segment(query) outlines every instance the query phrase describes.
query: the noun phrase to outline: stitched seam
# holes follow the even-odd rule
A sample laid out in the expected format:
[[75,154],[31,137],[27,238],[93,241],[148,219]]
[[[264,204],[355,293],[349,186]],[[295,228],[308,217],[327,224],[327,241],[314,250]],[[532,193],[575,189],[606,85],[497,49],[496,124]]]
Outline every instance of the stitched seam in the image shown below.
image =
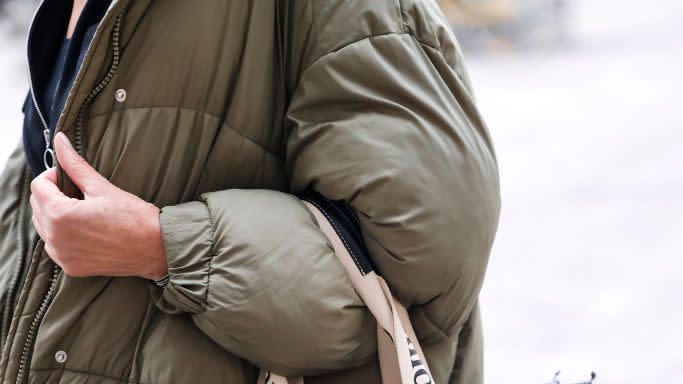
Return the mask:
[[[31,172],[30,168],[24,164],[24,168],[18,184],[19,188],[19,209],[15,224],[17,228],[17,234],[16,238],[17,242],[19,257],[8,284],[12,285],[17,282],[12,293],[10,286],[6,289],[2,296],[5,302],[1,309],[3,316],[11,314],[14,309],[14,304],[17,299],[17,295],[21,293],[20,281],[21,277],[20,274],[26,271],[28,262],[25,260],[27,256],[27,248],[31,246],[27,244],[27,235],[24,231],[26,218],[25,218],[29,203]],[[2,331],[7,332],[0,336],[6,344],[10,336],[11,323],[13,320],[13,316],[7,316],[4,320],[9,320],[9,324],[1,323]]]
[[404,0],[397,0],[398,9],[399,13],[399,19],[401,23],[404,33],[407,33],[408,31],[407,25],[405,21],[403,8],[402,1]]
[[441,56],[448,65],[450,67],[455,70],[455,68],[451,67],[449,62],[448,64],[449,59],[444,56],[441,50],[422,41],[413,36],[414,40],[417,42],[424,48],[434,51]]
[[95,119],[100,117],[112,115],[116,113],[122,113],[126,111],[132,111],[146,109],[174,109],[184,111],[197,112],[207,116],[212,117],[222,122],[220,126],[224,126],[245,140],[257,146],[264,151],[279,159],[281,158],[281,156],[250,138],[234,129],[228,122],[224,121],[224,118],[210,112],[202,111],[198,111],[197,109],[177,106],[137,106],[139,107],[124,108],[120,110],[112,111],[89,116],[87,122],[90,122]]
[[[63,121],[62,116],[68,116],[74,107],[75,101],[78,96],[79,92],[84,92],[79,88],[81,88],[94,58],[94,54],[100,46],[102,44],[109,44],[109,40],[102,36],[104,33],[104,28],[101,22],[99,27],[97,27],[94,35],[86,51],[87,54],[89,50],[90,55],[85,55],[82,63],[69,92],[60,116],[58,119],[55,130],[63,129],[63,126],[66,121],[65,117]],[[113,7],[105,12],[104,18],[110,17],[108,21],[110,25],[106,25],[107,30],[113,22],[116,18],[116,16],[108,17],[110,14],[115,15],[120,11],[117,8],[116,12]],[[115,4],[115,6],[126,2],[119,2]],[[126,5],[122,5],[120,9],[125,9]]]
[[408,32],[386,32],[388,33],[378,34],[363,37],[353,41],[346,43],[339,47],[333,50],[322,55],[305,68],[299,78],[300,79],[304,76],[302,75],[320,61],[331,55],[339,52],[358,43],[376,38],[394,36],[408,36],[416,41],[421,44],[429,47],[438,51],[438,48],[428,43],[421,40],[413,34]]
[[[457,67],[451,65],[448,58],[444,56],[441,50],[431,46],[415,38],[415,39],[424,49],[428,49],[435,52],[437,54],[444,60],[448,67],[452,69],[455,73],[456,76],[464,85],[465,79],[460,71]],[[464,89],[470,97],[474,99],[474,96],[465,85]]]
[[352,257],[360,272],[364,276],[366,275],[357,258],[350,246],[348,244],[331,218],[327,213],[317,202],[306,199],[309,202],[316,206],[320,211],[326,218],[344,244],[345,247]]
[[107,379],[117,381],[121,383],[132,384],[165,384],[165,382],[157,381],[139,381],[130,379],[120,378],[103,374],[74,369],[67,368],[61,367],[63,368],[58,368],[30,369],[31,372],[39,372],[62,371],[79,374],[98,377]]
[[424,305],[420,305],[409,308],[410,312],[421,312],[422,316],[427,323],[435,330],[441,339],[439,341],[450,338],[454,334],[453,330],[446,331],[436,324],[433,320],[427,313],[424,309],[425,305],[429,305],[424,303]]
[[206,201],[202,201],[206,208],[208,213],[209,222],[211,227],[211,255],[208,264],[207,283],[207,287],[205,295],[204,300],[206,307],[208,307],[208,302],[209,292],[211,288],[211,277],[213,273],[213,262],[216,256],[216,234],[215,223],[209,207]]

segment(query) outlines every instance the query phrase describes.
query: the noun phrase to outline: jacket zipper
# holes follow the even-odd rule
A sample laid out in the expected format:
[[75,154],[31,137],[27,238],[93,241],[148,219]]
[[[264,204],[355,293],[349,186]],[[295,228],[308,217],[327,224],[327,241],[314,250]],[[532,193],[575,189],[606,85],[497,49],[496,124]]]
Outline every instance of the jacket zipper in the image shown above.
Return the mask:
[[[43,155],[44,164],[46,169],[52,168],[54,165],[54,152],[52,145],[51,134],[46,120],[38,103],[34,89],[33,76],[32,77],[33,71],[30,67],[31,60],[28,60],[29,66],[28,77],[31,97],[35,109],[43,126],[43,134],[46,148]],[[41,1],[41,2],[33,16],[27,39],[27,58],[30,56],[31,36],[35,19],[42,9],[45,1]]]
[[3,310],[2,325],[2,338],[0,345],[4,346],[11,323],[11,319],[15,305],[17,290],[23,276],[23,272],[25,267],[26,238],[24,230],[25,228],[26,212],[29,198],[30,182],[30,171],[27,167],[24,172],[23,179],[21,184],[20,199],[21,199],[19,211],[18,224],[18,232],[17,241],[19,252],[19,259],[11,280],[10,285],[5,295],[5,301]]
[[83,143],[83,134],[87,110],[94,99],[108,84],[112,79],[118,67],[120,58],[120,34],[122,22],[126,11],[125,9],[118,14],[115,20],[112,33],[112,45],[113,55],[112,62],[106,75],[96,87],[92,89],[84,101],[78,113],[75,124],[75,146],[78,153],[85,158],[85,149]]
[[[85,115],[90,104],[93,100],[106,86],[111,80],[118,67],[120,58],[120,33],[122,24],[127,8],[118,14],[115,20],[112,32],[113,59],[109,69],[103,80],[93,89],[90,92],[84,101],[78,113],[75,125],[75,146],[78,153],[84,157],[85,150],[82,139],[85,122]],[[55,264],[53,268],[52,275],[49,281],[49,288],[43,299],[40,307],[33,319],[27,334],[23,348],[16,381],[17,384],[23,384],[27,378],[28,366],[36,335],[41,322],[53,298],[61,268]],[[34,103],[46,128],[47,126],[37,106],[30,75],[29,75]],[[30,37],[28,43],[30,45]]]
[[61,268],[56,265],[53,268],[52,275],[49,281],[49,287],[48,291],[44,297],[40,307],[33,319],[23,347],[16,383],[20,384],[24,383],[27,376],[27,367],[34,342],[35,336],[38,328],[52,300],[55,291],[58,278]]

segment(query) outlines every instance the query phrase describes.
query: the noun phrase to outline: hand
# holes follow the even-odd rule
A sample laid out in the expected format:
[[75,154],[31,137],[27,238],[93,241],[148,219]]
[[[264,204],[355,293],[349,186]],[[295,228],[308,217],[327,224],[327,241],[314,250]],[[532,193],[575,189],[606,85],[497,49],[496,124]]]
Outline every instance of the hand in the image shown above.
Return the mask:
[[137,276],[154,280],[161,278],[169,271],[159,221],[159,208],[113,185],[88,164],[73,148],[63,133],[58,133],[54,139],[57,158],[63,170],[83,193],[84,200],[69,198],[58,189],[56,169],[49,169],[34,179],[31,185],[32,194],[30,200],[33,211],[32,221],[39,235],[45,242],[45,251],[68,275],[77,277],[98,276]]

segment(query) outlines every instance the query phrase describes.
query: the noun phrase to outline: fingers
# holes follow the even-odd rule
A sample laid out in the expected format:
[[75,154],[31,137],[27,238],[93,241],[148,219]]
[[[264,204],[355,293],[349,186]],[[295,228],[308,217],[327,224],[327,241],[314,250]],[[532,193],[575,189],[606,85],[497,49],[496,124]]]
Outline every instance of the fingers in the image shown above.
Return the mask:
[[56,186],[57,184],[57,172],[56,168],[50,168],[38,176],[41,176],[45,178],[45,179],[49,181]]
[[[45,214],[51,210],[62,210],[61,202],[58,202],[59,196],[44,196],[43,199],[44,203],[39,202],[36,194],[31,194],[29,199],[33,214],[32,215],[32,222],[40,238],[47,242],[52,240],[50,229],[51,227],[48,217]],[[36,189],[40,191],[40,187]],[[66,199],[64,195],[61,196]]]
[[45,228],[36,215],[32,215],[32,222],[40,238],[46,241],[49,237],[48,233],[45,230]]
[[65,220],[65,213],[69,211],[77,201],[69,198],[61,192],[57,186],[57,173],[56,169],[52,168],[38,175],[31,183],[31,194],[29,199],[33,212],[32,221],[38,233],[43,240],[47,242],[52,240],[52,231],[57,220]]
[[61,167],[69,177],[85,195],[96,196],[104,193],[109,182],[103,177],[82,158],[74,149],[71,145],[67,137],[61,132],[55,136],[55,146],[57,159]]
[[31,191],[37,202],[41,203],[60,198],[66,198],[66,196],[61,192],[57,186],[57,180],[56,169],[52,168],[38,175],[31,183]]
[[31,190],[30,202],[34,215],[40,219],[44,218],[44,212],[59,210],[63,205],[67,203],[70,199],[62,193],[56,185],[57,181],[56,171],[54,168],[46,171],[39,175],[32,181],[30,186]]

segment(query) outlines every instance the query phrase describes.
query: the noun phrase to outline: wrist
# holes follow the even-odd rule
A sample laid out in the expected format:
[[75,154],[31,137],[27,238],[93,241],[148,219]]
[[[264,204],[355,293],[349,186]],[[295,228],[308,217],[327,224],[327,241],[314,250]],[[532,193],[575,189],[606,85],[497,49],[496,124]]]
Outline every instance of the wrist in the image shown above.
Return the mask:
[[144,252],[147,257],[142,258],[147,260],[146,264],[143,268],[144,272],[141,277],[151,280],[158,281],[163,279],[168,275],[169,269],[159,218],[160,209],[150,203],[145,214],[147,224],[145,232],[145,239],[144,244],[149,245]]

